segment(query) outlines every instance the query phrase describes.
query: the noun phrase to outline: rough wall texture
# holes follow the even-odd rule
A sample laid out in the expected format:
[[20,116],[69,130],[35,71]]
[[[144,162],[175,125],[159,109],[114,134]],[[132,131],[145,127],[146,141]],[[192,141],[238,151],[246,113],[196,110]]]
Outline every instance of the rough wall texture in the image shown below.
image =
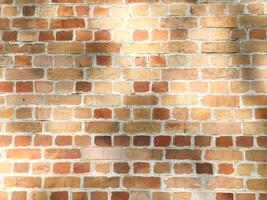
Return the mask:
[[0,200],[7,200],[155,200],[267,200],[267,135],[267,42],[266,38],[267,16],[267,1],[233,0],[53,0],[0,0],[1,12],[0,27],[1,31],[0,106]]

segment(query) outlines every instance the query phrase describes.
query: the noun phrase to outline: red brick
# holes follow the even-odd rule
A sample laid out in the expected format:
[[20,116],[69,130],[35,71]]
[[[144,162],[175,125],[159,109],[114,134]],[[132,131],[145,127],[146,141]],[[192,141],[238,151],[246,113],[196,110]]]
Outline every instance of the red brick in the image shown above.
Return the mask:
[[262,147],[266,148],[267,146],[267,136],[261,136],[257,137],[257,144],[261,147]]
[[59,31],[57,32],[56,33],[56,40],[61,41],[65,41],[72,40],[73,36],[73,32],[71,31]]
[[220,136],[222,137],[217,137],[216,140],[216,146],[221,147],[228,147],[233,146],[233,144],[232,137],[230,136]]
[[57,136],[55,139],[55,144],[59,146],[68,146],[72,144],[72,137],[70,136]]
[[189,136],[175,136],[173,139],[173,145],[178,146],[190,146],[191,144],[191,137]]
[[74,163],[73,168],[73,172],[76,173],[86,173],[90,172],[90,163],[86,162],[82,163]]
[[110,109],[106,108],[98,108],[100,109],[95,109],[94,112],[94,118],[103,118],[108,119],[106,118],[111,118],[112,114],[112,111]]
[[17,82],[16,85],[16,92],[33,92],[33,83],[31,82]]
[[73,8],[70,6],[60,6],[57,11],[57,15],[60,16],[72,16],[73,14]]
[[16,136],[15,139],[15,146],[29,146],[31,144],[31,140],[32,140],[31,136]]
[[112,200],[128,200],[129,198],[129,193],[127,192],[112,192],[111,199]]
[[26,16],[33,16],[35,12],[35,6],[24,6],[22,12],[23,10],[23,15]]
[[14,83],[12,82],[0,82],[0,92],[12,92],[13,91],[13,87]]
[[233,200],[234,198],[234,197],[233,193],[216,193],[216,200]]
[[232,164],[222,163],[223,164],[219,164],[218,168],[219,167],[218,173],[223,174],[232,174],[234,172],[234,168]]
[[50,41],[55,39],[52,31],[40,31],[39,34],[39,39],[37,40],[42,41]]
[[96,31],[95,34],[95,40],[98,41],[107,41],[111,39],[110,32],[108,31],[102,30],[100,31]]
[[210,163],[196,163],[196,170],[197,174],[213,174],[213,165]]
[[76,92],[90,92],[91,91],[91,87],[92,87],[90,82],[76,82],[75,88]]
[[57,174],[65,174],[70,173],[70,169],[71,163],[63,162],[61,163],[54,163],[53,168],[53,172]]
[[255,194],[249,193],[237,193],[236,196],[236,200],[255,200]]
[[241,147],[252,147],[253,145],[253,137],[247,136],[240,136],[236,138],[236,146]]
[[150,144],[150,136],[135,136],[133,139],[133,145],[136,146],[149,146]]
[[95,136],[95,138],[94,142],[96,146],[111,146],[111,137],[109,136]]
[[84,16],[88,15],[89,9],[89,7],[87,6],[77,6],[76,5],[75,10],[77,14],[77,15],[81,15]]
[[165,108],[155,108],[154,107],[153,112],[152,116],[153,114],[153,119],[159,119],[163,120],[165,119],[169,119],[170,115],[170,113],[169,109]]
[[113,168],[115,173],[128,173],[130,169],[130,168],[129,164],[125,162],[120,162],[122,163],[114,163]]
[[51,198],[49,199],[54,200],[68,200],[68,192],[62,191],[58,191],[60,192],[52,192],[51,194]]
[[201,146],[205,147],[206,146],[210,146],[211,142],[211,137],[209,136],[195,136],[194,140],[195,142],[195,146]]
[[154,82],[152,85],[152,89],[150,89],[154,92],[168,92],[168,82]]
[[104,66],[111,66],[112,62],[112,60],[111,56],[97,56],[97,65]]
[[137,92],[145,92],[149,91],[149,84],[150,86],[149,82],[134,82],[134,91]]
[[114,145],[117,146],[129,146],[130,142],[130,137],[128,136],[115,136],[114,139]]
[[51,28],[59,28],[57,29],[64,28],[83,28],[85,27],[85,23],[83,19],[75,18],[77,19],[74,18],[70,19],[53,19],[51,22]]
[[89,41],[93,39],[93,35],[92,31],[84,30],[77,30],[76,33],[76,37],[77,41]]
[[171,141],[171,137],[162,135],[163,136],[156,136],[154,139],[154,145],[159,147],[168,146],[169,146]]
[[17,37],[18,33],[17,31],[5,31],[4,33],[3,31],[2,40],[5,41],[17,41]]

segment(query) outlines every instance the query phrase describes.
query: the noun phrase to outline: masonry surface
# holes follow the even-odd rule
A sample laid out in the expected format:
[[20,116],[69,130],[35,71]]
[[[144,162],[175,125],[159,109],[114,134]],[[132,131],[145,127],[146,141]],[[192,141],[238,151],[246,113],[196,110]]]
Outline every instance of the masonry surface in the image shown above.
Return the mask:
[[221,200],[267,200],[267,42],[266,38],[267,18],[267,2],[262,0],[60,0],[0,0],[0,187],[0,200]]

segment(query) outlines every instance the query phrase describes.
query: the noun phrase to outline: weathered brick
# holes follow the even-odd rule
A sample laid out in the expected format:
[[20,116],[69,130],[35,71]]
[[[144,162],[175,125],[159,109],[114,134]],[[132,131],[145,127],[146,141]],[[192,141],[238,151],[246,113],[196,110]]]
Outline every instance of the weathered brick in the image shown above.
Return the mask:
[[237,19],[234,17],[202,17],[200,20],[200,24],[202,27],[217,28],[236,27],[237,27],[238,23],[237,24]]
[[36,149],[11,149],[6,151],[7,157],[7,158],[14,159],[38,159],[41,157],[41,153],[40,150]]
[[170,188],[200,188],[200,179],[195,177],[172,177],[167,179],[167,187]]
[[37,79],[41,79],[43,77],[44,73],[42,69],[33,68],[31,69],[12,69],[6,70],[5,76],[7,80],[26,80]]
[[249,106],[256,105],[266,105],[267,103],[267,96],[263,95],[245,95],[247,96],[243,96],[243,102],[244,104]]
[[40,132],[42,129],[41,124],[37,122],[11,122],[6,124],[6,131],[9,132]]
[[29,199],[34,200],[164,200],[266,200],[266,163],[266,96],[267,88],[266,25],[266,4],[259,1],[203,0],[108,0],[0,0],[1,17],[0,22],[1,35],[0,54],[0,147],[1,200]]
[[12,176],[8,177],[5,177],[4,180],[4,186],[8,188],[14,188],[19,187],[26,188],[41,187],[41,178],[39,177],[29,177]]
[[47,19],[39,18],[30,19],[24,18],[17,18],[13,20],[12,27],[14,28],[31,29],[41,29],[48,28],[48,21]]
[[248,179],[246,183],[248,188],[252,190],[266,190],[266,186],[267,180],[265,179]]
[[101,52],[111,53],[112,52],[119,52],[120,50],[120,44],[116,43],[112,42],[114,43],[87,43],[86,46],[86,52],[92,53]]
[[190,17],[174,17],[172,18],[165,18],[161,19],[160,24],[161,24],[161,28],[189,28],[196,27],[197,23],[196,18]]
[[44,155],[45,158],[50,159],[73,159],[77,158],[76,159],[81,157],[81,154],[79,149],[46,149]]
[[199,131],[200,127],[199,123],[189,122],[179,122],[173,121],[169,121],[165,123],[165,125],[164,130],[169,133],[187,133],[197,133]]
[[162,95],[161,98],[162,105],[167,106],[182,106],[195,105],[197,102],[197,97],[193,95],[171,95],[165,94],[167,95]]
[[128,122],[123,124],[123,128],[126,133],[136,133],[134,132],[153,133],[160,132],[161,125],[159,123],[155,122]]
[[162,70],[161,73],[162,79],[173,80],[177,79],[186,80],[190,80],[197,79],[198,75],[198,73],[196,69],[164,69],[166,70]]
[[119,131],[119,123],[117,122],[108,122],[102,121],[104,122],[99,121],[97,122],[89,122],[85,124],[85,131],[89,133],[114,133]]
[[197,150],[185,149],[179,149],[181,150],[175,149],[167,149],[166,152],[166,158],[169,159],[185,159],[196,160],[200,160],[201,155],[201,151]]
[[256,52],[260,52],[264,53],[267,52],[267,47],[266,49],[267,42],[263,41],[245,41],[247,42],[242,42],[241,47],[244,52],[248,52],[248,53],[252,52],[252,53]]
[[44,188],[76,188],[80,187],[80,178],[78,177],[46,177],[44,180]]
[[242,152],[238,150],[206,150],[205,154],[205,158],[208,160],[224,160],[229,161],[238,160],[242,160],[243,158]]
[[156,149],[146,149],[128,148],[130,149],[125,149],[124,153],[126,158],[132,160],[161,160],[163,155],[163,154],[162,150]]
[[49,43],[47,49],[48,53],[58,54],[67,53],[72,54],[83,53],[84,51],[84,45],[80,43],[75,42],[73,43],[56,42],[53,43]]
[[141,189],[155,189],[160,188],[161,185],[160,178],[156,177],[150,177],[132,176],[127,176],[123,178],[123,184],[126,188]]
[[241,178],[236,178],[221,176],[217,176],[210,178],[207,180],[206,181],[206,187],[210,189],[239,189],[243,188],[243,182]]
[[[204,53],[233,53],[238,52],[240,51],[240,47],[239,47],[238,43],[234,42],[207,42],[202,44],[201,51]],[[241,47],[245,48],[244,46]]]
[[258,161],[265,161],[267,160],[266,151],[264,150],[248,150],[250,151],[246,151],[246,158],[247,160]]
[[115,188],[119,186],[119,177],[103,177],[99,176],[101,177],[84,177],[84,188]]

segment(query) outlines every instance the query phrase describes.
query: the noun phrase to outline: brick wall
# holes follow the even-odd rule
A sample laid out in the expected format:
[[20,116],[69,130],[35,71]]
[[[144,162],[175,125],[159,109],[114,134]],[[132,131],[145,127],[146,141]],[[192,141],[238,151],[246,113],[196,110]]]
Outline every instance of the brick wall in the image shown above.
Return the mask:
[[267,200],[267,53],[266,29],[267,25],[267,2],[262,0],[60,0],[0,0],[0,54],[0,200],[186,200]]

